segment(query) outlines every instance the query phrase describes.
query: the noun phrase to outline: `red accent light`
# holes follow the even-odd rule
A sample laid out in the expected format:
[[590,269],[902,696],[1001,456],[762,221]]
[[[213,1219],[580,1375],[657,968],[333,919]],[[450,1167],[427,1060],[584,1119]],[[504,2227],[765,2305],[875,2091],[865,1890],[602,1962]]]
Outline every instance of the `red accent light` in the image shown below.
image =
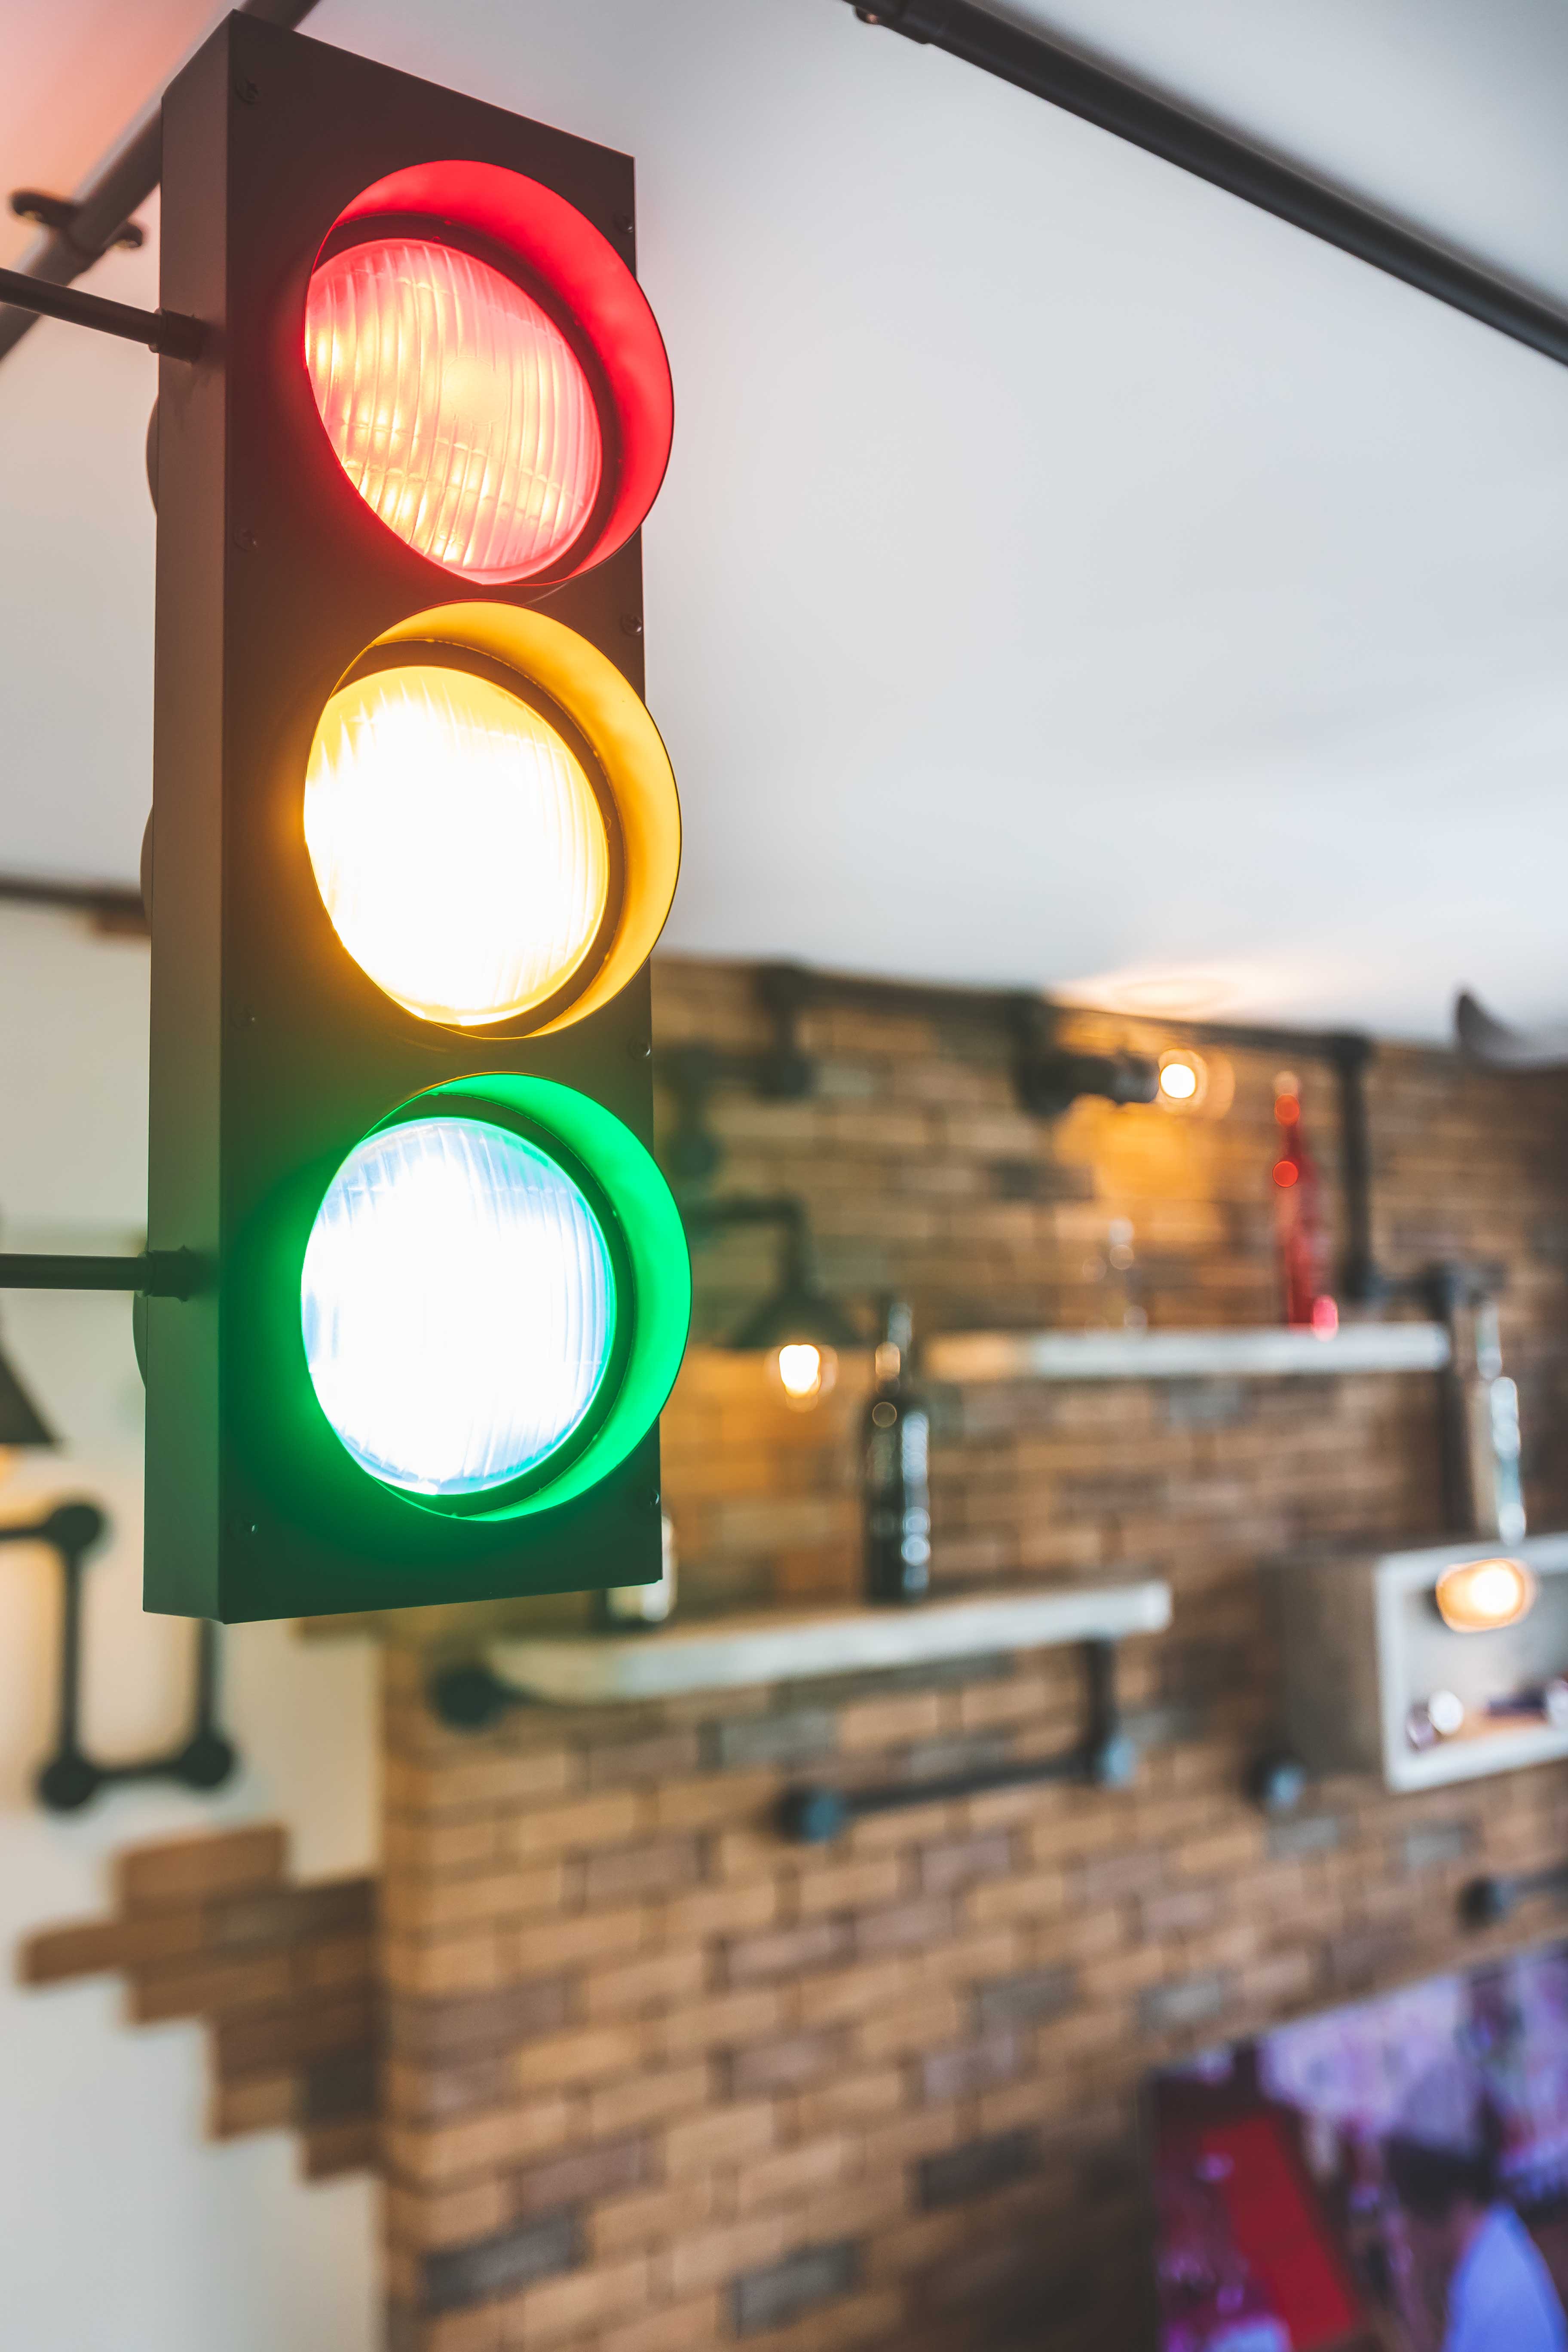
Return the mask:
[[306,317],[306,360],[318,407],[347,478],[384,521],[418,552],[477,583],[526,579],[549,567],[580,535],[598,495],[603,445],[596,408],[582,365],[556,325],[523,289],[474,257],[437,243],[404,237],[352,247],[319,267],[310,281]]
[[[574,543],[562,538],[523,577],[569,577],[610,556],[640,526],[658,494],[668,462],[673,426],[673,395],[667,357],[657,323],[633,273],[605,235],[571,204],[534,181],[496,166],[468,162],[441,162],[415,166],[368,186],[343,211],[332,229],[397,215],[397,236],[383,243],[420,243],[419,223],[429,222],[428,246],[447,246],[455,259],[467,260],[449,245],[450,231],[465,232],[492,249],[502,283],[507,258],[516,260],[520,277],[539,286],[568,320],[596,366],[609,416],[600,416],[603,467],[608,483],[598,487],[597,519]],[[353,253],[353,247],[320,267],[321,278]]]
[[1275,1113],[1277,1120],[1282,1125],[1289,1125],[1299,1121],[1300,1115],[1300,1107],[1299,1098],[1289,1094],[1282,1094],[1276,1097]]
[[1282,1160],[1275,1164],[1272,1173],[1274,1183],[1284,1190],[1297,1183],[1299,1173],[1297,1167],[1289,1161]]

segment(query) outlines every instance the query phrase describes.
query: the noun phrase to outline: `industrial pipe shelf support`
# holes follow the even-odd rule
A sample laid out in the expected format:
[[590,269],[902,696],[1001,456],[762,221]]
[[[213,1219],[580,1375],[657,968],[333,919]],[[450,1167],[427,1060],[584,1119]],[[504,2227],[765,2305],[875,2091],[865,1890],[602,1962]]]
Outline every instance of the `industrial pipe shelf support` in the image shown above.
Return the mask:
[[1521,1902],[1537,1898],[1568,1899],[1568,1862],[1531,1873],[1480,1876],[1468,1883],[1460,1892],[1458,1907],[1462,1923],[1476,1929],[1498,1925],[1509,1919]]
[[34,1780],[39,1802],[58,1813],[79,1811],[108,1785],[167,1779],[201,1792],[213,1791],[230,1780],[238,1760],[235,1746],[217,1727],[218,1674],[217,1627],[208,1620],[198,1625],[193,1716],[189,1735],[176,1748],[126,1761],[103,1762],[86,1752],[80,1736],[83,1571],[89,1553],[103,1536],[109,1523],[99,1507],[86,1500],[60,1504],[37,1522],[0,1524],[0,1545],[37,1543],[55,1550],[62,1572],[62,1611],[55,1747]]
[[1083,1738],[1071,1748],[1045,1758],[1022,1759],[937,1779],[920,1779],[854,1788],[813,1783],[789,1791],[780,1800],[777,1819],[780,1834],[802,1843],[827,1843],[840,1835],[854,1821],[872,1815],[961,1800],[1005,1789],[1063,1782],[1105,1788],[1126,1787],[1136,1770],[1137,1748],[1121,1727],[1116,1695],[1114,1642],[1099,1638],[1082,1644],[1088,1717]]

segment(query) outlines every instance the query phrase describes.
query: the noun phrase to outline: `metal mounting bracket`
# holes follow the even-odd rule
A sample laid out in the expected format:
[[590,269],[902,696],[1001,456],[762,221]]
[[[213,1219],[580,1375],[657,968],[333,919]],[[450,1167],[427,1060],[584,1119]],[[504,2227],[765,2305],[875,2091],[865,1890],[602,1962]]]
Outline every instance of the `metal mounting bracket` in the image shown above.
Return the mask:
[[97,249],[89,242],[79,241],[74,233],[85,211],[82,203],[37,189],[19,189],[10,193],[9,209],[14,215],[60,235],[89,263],[100,257],[101,251],[118,247],[133,250],[142,247],[146,236],[140,224],[127,218],[109,236],[104,247]]
[[121,1292],[188,1301],[208,1286],[207,1270],[200,1255],[188,1249],[143,1253],[139,1255],[96,1255],[0,1253],[0,1288]]

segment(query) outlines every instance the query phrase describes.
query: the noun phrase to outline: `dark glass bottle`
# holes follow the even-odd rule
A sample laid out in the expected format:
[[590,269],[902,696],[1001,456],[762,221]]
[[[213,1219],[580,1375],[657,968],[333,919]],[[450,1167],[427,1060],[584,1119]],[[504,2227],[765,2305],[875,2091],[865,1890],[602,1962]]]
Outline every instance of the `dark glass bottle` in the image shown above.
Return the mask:
[[862,1435],[862,1496],[865,1534],[864,1576],[866,1598],[874,1602],[902,1603],[923,1599],[929,1587],[931,1552],[929,1482],[930,1412],[926,1401],[908,1372],[913,1319],[907,1305],[894,1301],[886,1309],[883,1337],[876,1350],[876,1386],[864,1419]]

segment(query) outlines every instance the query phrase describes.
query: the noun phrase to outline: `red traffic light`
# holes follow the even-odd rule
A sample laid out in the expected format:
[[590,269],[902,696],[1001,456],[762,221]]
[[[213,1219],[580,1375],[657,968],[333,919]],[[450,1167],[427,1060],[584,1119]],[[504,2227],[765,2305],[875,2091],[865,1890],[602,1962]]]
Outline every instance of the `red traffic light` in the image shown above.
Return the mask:
[[364,501],[415,551],[476,585],[567,578],[612,554],[640,524],[657,494],[668,459],[674,412],[668,364],[654,317],[626,264],[584,214],[539,183],[493,165],[454,163],[421,165],[371,185],[340,215],[317,260],[307,297],[304,358],[318,408],[340,464]]

